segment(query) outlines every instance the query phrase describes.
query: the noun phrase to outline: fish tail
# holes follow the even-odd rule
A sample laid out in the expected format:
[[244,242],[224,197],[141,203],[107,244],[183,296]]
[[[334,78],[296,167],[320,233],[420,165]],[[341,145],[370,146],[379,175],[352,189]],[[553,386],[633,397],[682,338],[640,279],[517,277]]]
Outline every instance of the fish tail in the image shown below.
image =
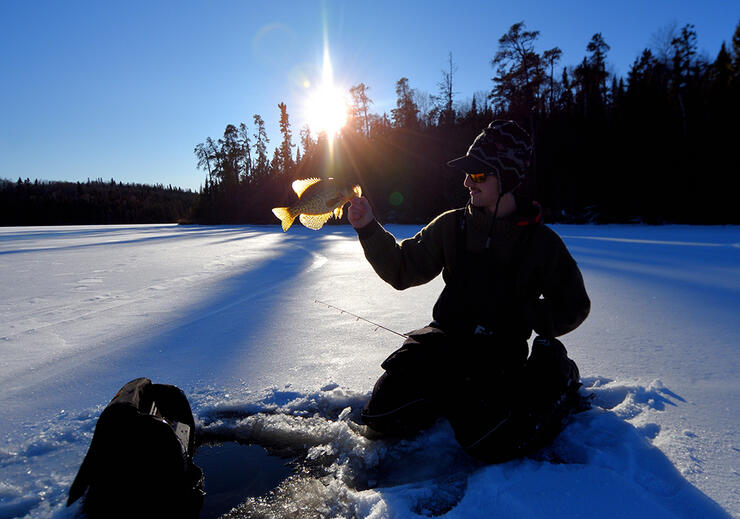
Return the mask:
[[360,185],[356,185],[353,187],[353,191],[355,195],[355,196],[360,197],[362,196],[362,190]]
[[290,208],[286,207],[278,207],[272,209],[273,214],[279,219],[281,220],[282,226],[283,231],[285,232],[290,228],[294,221],[297,215],[291,212]]

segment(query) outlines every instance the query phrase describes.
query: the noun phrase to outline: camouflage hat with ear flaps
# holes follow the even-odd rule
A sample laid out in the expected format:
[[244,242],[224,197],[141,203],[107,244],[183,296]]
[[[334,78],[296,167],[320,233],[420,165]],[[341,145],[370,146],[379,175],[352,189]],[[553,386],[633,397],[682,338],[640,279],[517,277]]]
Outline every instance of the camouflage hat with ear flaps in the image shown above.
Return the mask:
[[462,170],[468,173],[478,173],[483,172],[496,174],[500,182],[502,194],[513,190],[521,184],[525,178],[529,168],[532,154],[532,142],[529,134],[514,121],[506,120],[497,120],[490,123],[476,138],[468,150],[465,156],[449,161],[448,165]]

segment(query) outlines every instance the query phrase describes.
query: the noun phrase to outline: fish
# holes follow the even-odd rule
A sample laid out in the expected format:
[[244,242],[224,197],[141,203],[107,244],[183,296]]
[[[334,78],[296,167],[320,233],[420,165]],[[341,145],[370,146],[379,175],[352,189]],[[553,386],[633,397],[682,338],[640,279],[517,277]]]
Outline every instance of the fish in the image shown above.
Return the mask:
[[297,216],[304,226],[314,230],[319,230],[332,215],[338,219],[342,218],[344,205],[355,197],[363,196],[360,185],[352,185],[341,184],[332,178],[323,179],[317,178],[298,179],[292,183],[292,188],[299,198],[296,204],[290,207],[277,207],[272,209],[273,214],[281,220],[283,232],[287,232]]

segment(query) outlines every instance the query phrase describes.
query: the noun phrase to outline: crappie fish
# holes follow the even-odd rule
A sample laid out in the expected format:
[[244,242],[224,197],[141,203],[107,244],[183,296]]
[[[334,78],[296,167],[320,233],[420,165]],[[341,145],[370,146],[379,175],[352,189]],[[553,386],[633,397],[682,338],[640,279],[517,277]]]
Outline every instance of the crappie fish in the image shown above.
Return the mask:
[[342,217],[344,205],[355,196],[361,196],[362,191],[360,185],[341,185],[332,178],[324,179],[312,178],[293,181],[292,187],[299,198],[296,204],[290,207],[280,207],[271,209],[275,216],[281,220],[284,233],[290,228],[297,216],[303,225],[314,230],[320,229],[332,215],[338,219]]

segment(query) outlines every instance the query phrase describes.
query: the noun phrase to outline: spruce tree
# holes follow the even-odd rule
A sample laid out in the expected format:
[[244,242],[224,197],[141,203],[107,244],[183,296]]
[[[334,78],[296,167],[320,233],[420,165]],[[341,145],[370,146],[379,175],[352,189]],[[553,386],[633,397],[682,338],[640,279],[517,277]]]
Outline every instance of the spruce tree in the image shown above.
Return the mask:
[[291,177],[293,173],[295,164],[292,153],[293,144],[292,143],[292,135],[287,108],[285,103],[279,103],[278,107],[280,111],[280,122],[279,120],[280,131],[283,138],[279,150],[280,174],[287,177]]
[[256,182],[264,181],[269,175],[269,160],[267,154],[267,146],[270,141],[266,133],[264,119],[258,114],[254,114],[253,118],[256,129],[256,133],[253,136],[255,140],[256,162],[253,174]]
[[370,124],[368,112],[368,106],[374,102],[366,95],[369,88],[362,82],[350,88],[350,94],[352,98],[352,116],[353,126],[356,131],[364,132],[366,136],[370,136]]

